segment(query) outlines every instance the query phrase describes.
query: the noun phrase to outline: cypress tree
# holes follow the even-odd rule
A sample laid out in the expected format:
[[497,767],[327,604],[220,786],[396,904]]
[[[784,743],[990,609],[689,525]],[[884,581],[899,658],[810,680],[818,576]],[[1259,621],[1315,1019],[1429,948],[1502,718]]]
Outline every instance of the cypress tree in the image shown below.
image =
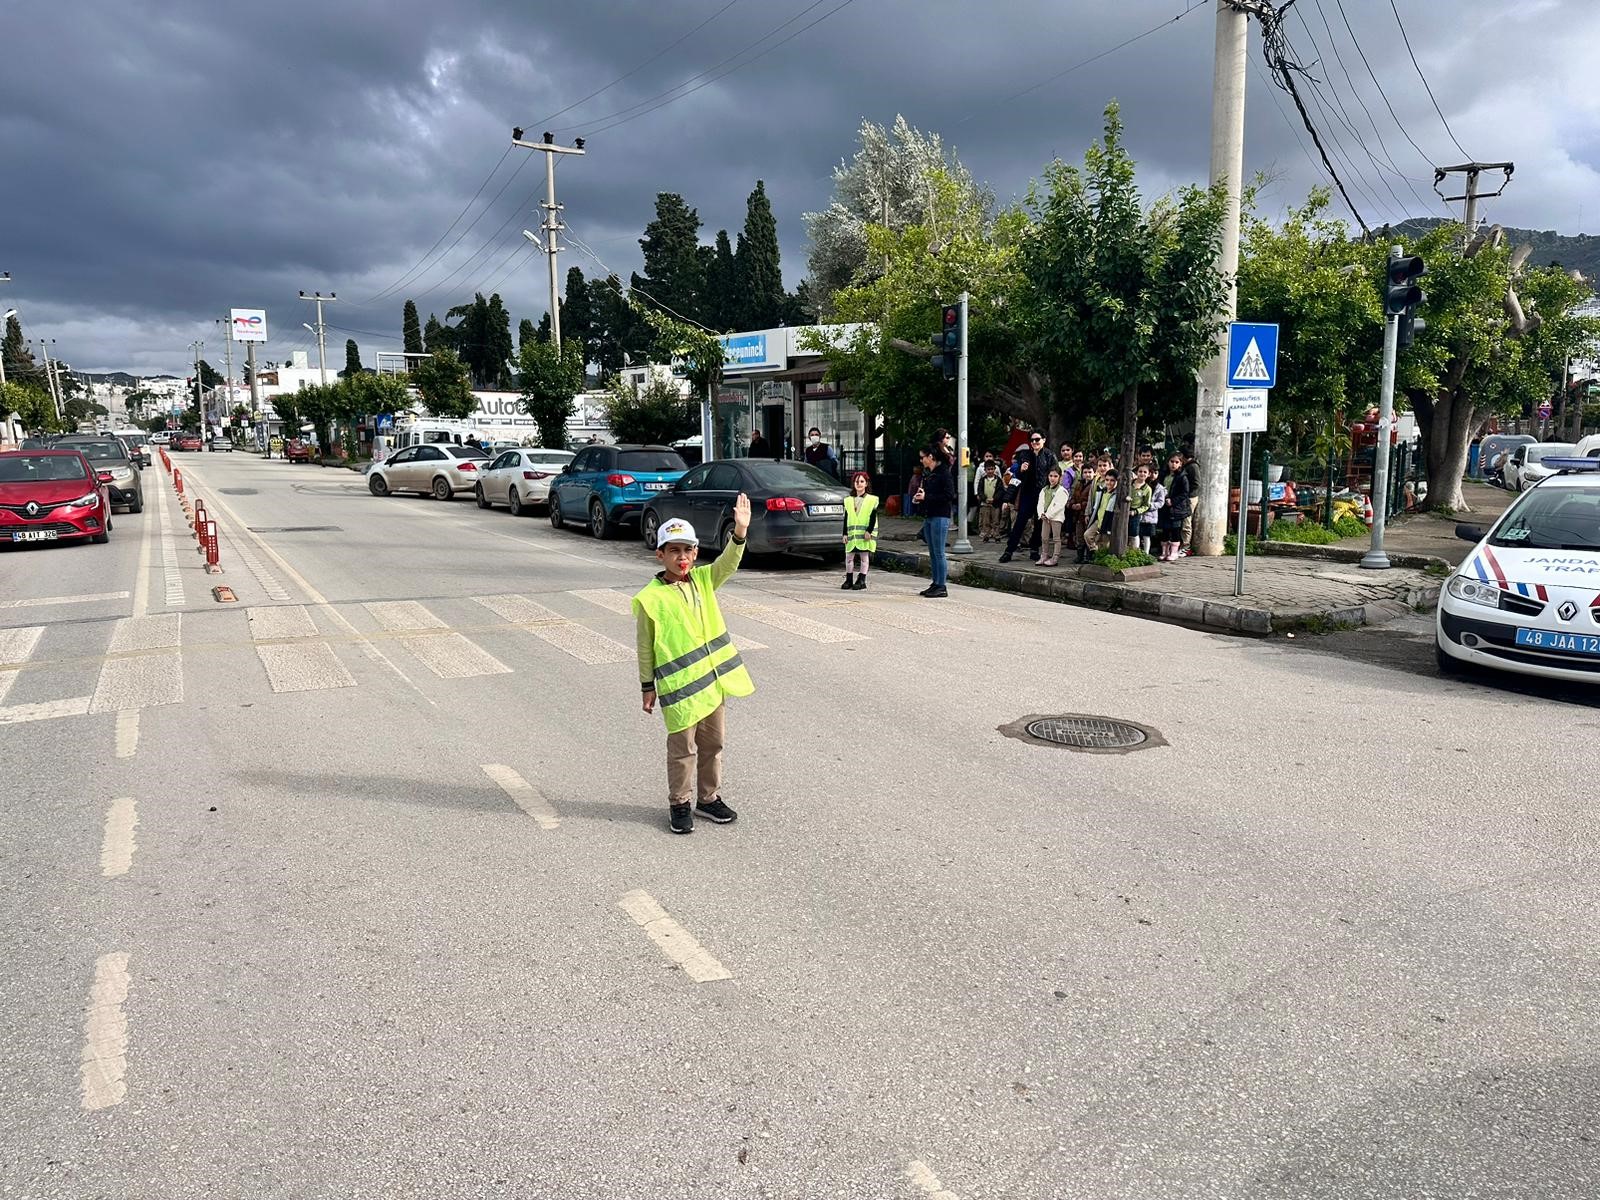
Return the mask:
[[563,344],[569,341],[576,343],[582,351],[582,362],[586,367],[591,358],[594,339],[594,311],[589,286],[581,269],[575,266],[569,269],[566,276],[565,291],[560,310]]
[[632,276],[632,284],[642,289],[648,298],[689,320],[702,320],[703,264],[699,254],[698,235],[701,223],[696,211],[688,207],[680,195],[673,193],[658,193],[655,206],[656,216],[646,227],[640,246],[643,251],[645,274]]
[[759,180],[747,200],[747,214],[744,228],[739,237],[735,256],[743,321],[740,328],[759,329],[777,325],[783,318],[785,307],[776,224],[763,182]]
[[413,300],[408,299],[405,303],[403,311],[403,332],[404,352],[409,353],[424,353],[424,339],[417,308]]
[[746,327],[740,324],[743,311],[736,261],[727,230],[719,230],[707,269],[706,300],[707,325],[721,331],[733,331]]
[[358,344],[352,337],[346,340],[345,351],[345,367],[342,375],[346,378],[353,378],[361,373],[362,369],[360,354]]
[[519,323],[517,341],[519,353],[524,346],[536,340],[535,326],[530,318],[522,318]]

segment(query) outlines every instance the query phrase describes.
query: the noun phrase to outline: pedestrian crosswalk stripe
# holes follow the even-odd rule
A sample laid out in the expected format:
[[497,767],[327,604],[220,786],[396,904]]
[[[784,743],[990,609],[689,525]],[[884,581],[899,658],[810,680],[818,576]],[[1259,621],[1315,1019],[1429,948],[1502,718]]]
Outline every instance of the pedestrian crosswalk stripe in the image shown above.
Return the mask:
[[645,932],[670,960],[679,966],[691,982],[700,983],[731,979],[731,973],[690,934],[646,891],[637,888],[621,897],[618,904]]
[[34,652],[45,627],[22,627],[16,628],[0,629],[0,703],[3,703],[18,674],[18,670]]
[[511,767],[500,764],[486,764],[481,767],[487,776],[501,788],[512,801],[538,824],[541,829],[553,830],[559,827],[559,819],[548,800]]
[[0,707],[0,725],[16,724],[62,717],[84,715],[90,711],[91,696],[82,696],[28,704],[22,704]]
[[[631,597],[626,593],[617,589],[589,589],[585,590],[573,590],[571,594],[617,614],[631,616]],[[742,651],[763,650],[768,648],[765,644],[731,630],[736,649]]]
[[45,607],[125,599],[131,594],[125,590],[114,592],[91,594],[81,594],[21,599],[0,603],[1,608]]
[[355,686],[355,681],[327,641],[317,640],[317,628],[304,605],[251,607],[248,611],[249,625],[257,656],[266,671],[271,688],[276,693],[334,689]]
[[403,634],[414,631],[422,636],[397,638],[401,645],[439,678],[464,678],[510,673],[511,669],[462,635],[452,632],[444,622],[415,601],[391,601],[387,602],[368,602],[364,606],[373,619],[388,632]]
[[509,594],[474,598],[475,602],[486,608],[511,624],[526,631],[588,665],[634,661],[636,649],[599,634],[524,596]]
[[248,540],[243,538],[235,538],[225,532],[224,536],[228,542],[230,553],[245,565],[261,587],[267,598],[279,602],[287,602],[290,598],[288,592],[257,556]]
[[870,639],[865,635],[836,627],[784,610],[740,601],[733,601],[722,605],[728,613],[754,620],[818,643],[827,644]]
[[109,657],[104,661],[90,707],[91,712],[102,713],[181,703],[184,695],[183,675],[180,654],[182,613],[168,613],[149,616],[124,618],[118,621],[110,645]]
[[962,630],[936,620],[924,607],[909,611],[879,605],[871,602],[830,599],[809,601],[812,606],[846,611],[861,619],[915,634],[950,635],[959,634]]

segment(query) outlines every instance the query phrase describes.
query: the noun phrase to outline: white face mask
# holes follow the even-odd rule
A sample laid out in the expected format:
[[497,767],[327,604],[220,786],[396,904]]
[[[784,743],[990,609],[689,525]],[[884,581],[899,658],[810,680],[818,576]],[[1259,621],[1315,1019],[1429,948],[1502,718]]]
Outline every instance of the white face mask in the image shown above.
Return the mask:
[[820,443],[820,436],[814,434],[810,436],[809,440],[811,444],[815,445]]

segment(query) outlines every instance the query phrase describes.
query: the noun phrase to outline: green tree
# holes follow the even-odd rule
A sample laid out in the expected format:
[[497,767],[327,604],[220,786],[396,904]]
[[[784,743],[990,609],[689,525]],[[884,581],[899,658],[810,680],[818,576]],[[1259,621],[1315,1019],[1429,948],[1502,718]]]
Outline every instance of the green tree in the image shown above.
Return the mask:
[[553,339],[553,328],[549,312],[543,313],[535,332],[535,341],[542,343],[550,343]]
[[776,223],[763,181],[759,180],[747,199],[747,216],[734,254],[740,306],[738,328],[761,329],[775,326],[783,319],[786,299],[782,281]]
[[484,386],[498,390],[507,390],[512,384],[513,362],[516,352],[512,336],[509,313],[499,293],[493,293],[489,299],[485,316],[485,333],[487,339],[485,381]]
[[705,284],[703,305],[705,322],[710,328],[727,332],[740,330],[741,300],[735,255],[726,230],[718,230],[714,247],[705,269]]
[[431,354],[446,349],[454,349],[454,339],[451,330],[439,322],[436,316],[431,313],[424,328],[424,352]]
[[407,299],[403,309],[403,348],[406,353],[419,354],[425,352],[422,328],[420,322],[417,308],[413,300]]
[[584,367],[592,360],[595,329],[595,319],[589,284],[580,268],[573,266],[566,273],[565,290],[560,309],[563,346],[569,341],[576,342]]
[[602,381],[608,380],[630,362],[641,362],[650,348],[654,335],[638,316],[616,275],[610,275],[604,280],[592,280],[589,288],[594,316],[594,347],[591,357],[598,367]]
[[618,376],[608,385],[603,406],[609,427],[620,443],[667,444],[690,435],[697,425],[697,405],[692,398],[683,396],[676,380],[655,378],[637,391]]
[[354,378],[363,372],[359,348],[357,342],[352,338],[346,340],[345,349],[345,366],[342,375],[346,378]]
[[688,207],[680,195],[666,192],[657,194],[655,205],[656,216],[647,226],[640,244],[644,260],[645,274],[632,276],[631,287],[643,289],[657,304],[675,312],[685,320],[701,320],[701,304],[704,287],[704,263],[699,253],[698,236],[701,223],[696,211]]
[[60,427],[53,400],[49,393],[36,383],[13,381],[9,376],[0,393],[0,408],[14,415],[25,431],[31,434],[40,434],[57,431]]
[[454,350],[441,350],[418,363],[411,373],[411,384],[416,387],[425,410],[433,417],[464,419],[476,412],[477,400],[471,389],[471,382],[467,367]]
[[549,342],[533,341],[524,346],[518,356],[516,378],[523,410],[535,420],[540,432],[541,443],[547,448],[564,449],[567,443],[567,423],[574,410],[574,397],[583,388],[584,368],[581,346],[577,340],[564,340],[560,352]]
[[530,318],[523,318],[519,321],[517,343],[519,352],[525,346],[536,339],[536,333],[534,324]]
[[1127,546],[1128,488],[1140,424],[1140,386],[1167,378],[1189,378],[1212,354],[1226,282],[1213,270],[1226,204],[1225,188],[1183,188],[1176,198],[1145,211],[1135,181],[1135,165],[1124,148],[1117,104],[1106,107],[1103,139],[1088,149],[1082,168],[1056,162],[1045,169],[1049,192],[1032,200],[1038,219],[1021,248],[1020,264],[1025,284],[1020,297],[1032,350],[1057,386],[1067,380],[1087,390],[1090,401],[1099,401],[1108,417],[1120,408],[1121,456],[1113,548],[1120,556]]
[[4,373],[9,382],[22,383],[37,380],[42,383],[45,379],[43,368],[37,363],[28,347],[18,316],[13,313],[6,319],[4,336],[0,343],[0,359],[3,359]]

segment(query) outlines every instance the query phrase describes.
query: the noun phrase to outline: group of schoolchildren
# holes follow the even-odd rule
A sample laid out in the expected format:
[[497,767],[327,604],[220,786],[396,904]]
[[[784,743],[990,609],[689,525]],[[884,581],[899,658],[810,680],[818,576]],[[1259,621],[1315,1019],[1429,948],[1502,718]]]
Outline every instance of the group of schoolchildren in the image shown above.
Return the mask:
[[[1000,561],[1007,562],[1026,538],[1032,559],[1040,566],[1057,566],[1064,551],[1076,550],[1076,563],[1088,563],[1097,551],[1111,545],[1120,474],[1109,453],[1090,455],[1063,443],[1058,456],[1050,453],[1037,433],[1027,446],[1019,447],[1005,470],[993,451],[986,452],[978,468],[971,503],[977,506],[981,541],[1008,543]],[[1188,553],[1191,501],[1197,471],[1191,457],[1174,450],[1163,468],[1148,445],[1139,447],[1129,488],[1128,544],[1169,562]]]

